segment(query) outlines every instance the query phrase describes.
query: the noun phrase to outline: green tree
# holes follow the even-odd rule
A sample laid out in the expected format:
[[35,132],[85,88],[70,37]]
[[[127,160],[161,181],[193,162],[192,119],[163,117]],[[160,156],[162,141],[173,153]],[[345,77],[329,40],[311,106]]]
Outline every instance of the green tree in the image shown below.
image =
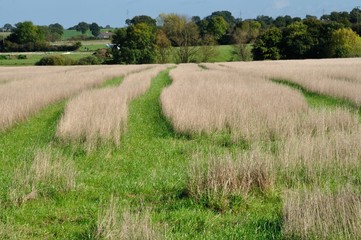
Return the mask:
[[156,20],[150,17],[151,16],[144,15],[140,15],[132,18],[131,20],[127,19],[126,22],[129,26],[132,25],[136,25],[142,23],[144,23],[148,25],[154,29],[155,31],[156,27]]
[[176,56],[178,62],[186,63],[191,61],[195,61],[196,54],[198,50],[196,46],[199,41],[199,33],[197,25],[193,21],[189,21],[185,16],[181,16],[176,14],[161,14],[160,17],[163,24],[163,29],[173,46],[177,47],[177,52]]
[[284,58],[289,59],[303,59],[307,57],[313,45],[313,39],[309,34],[307,25],[301,22],[294,22],[285,28],[283,32],[283,39],[280,47],[284,56]]
[[92,33],[93,36],[96,37],[100,34],[100,28],[98,24],[94,22],[93,23],[89,25],[89,28]]
[[156,34],[156,42],[157,58],[157,62],[163,64],[168,62],[172,50],[171,45],[171,43],[162,29],[159,29]]
[[228,28],[228,25],[224,18],[221,16],[215,16],[211,17],[208,23],[207,30],[208,33],[212,35],[213,35],[214,39],[219,40],[226,32]]
[[45,35],[43,30],[39,27],[35,25],[30,21],[24,21],[26,22],[21,22],[16,24],[14,29],[12,33],[8,36],[7,40],[11,42],[19,44],[23,44],[41,42],[45,40]]
[[361,55],[361,39],[352,29],[348,28],[342,28],[333,32],[332,37],[332,52],[334,53],[334,57],[360,57]]
[[144,23],[139,23],[141,24],[132,25],[126,28],[118,29],[115,32],[112,42],[114,44],[113,51],[113,59],[115,63],[138,64],[143,64],[154,63],[156,57],[155,40],[155,35],[152,28],[148,25]]
[[81,32],[83,34],[85,34],[89,29],[89,24],[85,22],[81,22],[79,23],[75,26],[75,30]]
[[281,42],[282,38],[282,33],[280,29],[274,27],[267,30],[260,35],[255,41],[253,49],[252,48],[253,58],[256,60],[277,60],[281,58],[281,55],[279,46]]

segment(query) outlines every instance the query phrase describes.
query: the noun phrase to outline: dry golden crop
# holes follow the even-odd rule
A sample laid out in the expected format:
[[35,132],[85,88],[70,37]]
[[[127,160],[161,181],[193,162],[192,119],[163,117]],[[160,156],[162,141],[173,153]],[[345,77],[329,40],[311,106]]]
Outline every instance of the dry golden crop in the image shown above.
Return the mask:
[[49,104],[73,95],[85,89],[93,87],[98,85],[106,80],[119,76],[123,76],[128,73],[138,71],[149,67],[147,66],[96,66],[94,67],[36,67],[14,68],[6,71],[6,75],[0,75],[0,79],[8,80],[10,81],[0,85],[0,130],[8,127],[17,122],[24,120],[30,115]]
[[151,81],[160,71],[164,70],[168,66],[159,66],[140,72],[128,75],[120,86],[111,88],[99,89],[84,92],[69,102],[65,110],[65,112],[59,124],[57,132],[57,136],[63,139],[73,141],[85,141],[87,146],[90,148],[94,147],[98,141],[106,141],[110,140],[116,144],[120,144],[120,138],[121,134],[125,129],[127,124],[128,110],[128,104],[131,100],[144,93],[149,88]]

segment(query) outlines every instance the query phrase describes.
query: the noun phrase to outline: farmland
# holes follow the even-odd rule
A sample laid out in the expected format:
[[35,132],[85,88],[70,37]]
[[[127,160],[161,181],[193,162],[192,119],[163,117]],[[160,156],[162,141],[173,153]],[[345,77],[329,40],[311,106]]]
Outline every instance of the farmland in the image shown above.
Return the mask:
[[0,74],[0,239],[274,239],[360,239],[361,182],[361,82],[358,59],[255,62],[207,63],[202,64],[39,67],[2,67]]

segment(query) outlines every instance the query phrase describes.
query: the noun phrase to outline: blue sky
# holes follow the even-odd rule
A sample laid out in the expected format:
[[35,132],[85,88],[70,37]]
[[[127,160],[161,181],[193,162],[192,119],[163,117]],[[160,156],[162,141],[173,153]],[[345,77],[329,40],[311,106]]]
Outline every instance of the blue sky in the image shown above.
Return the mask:
[[125,19],[138,15],[148,15],[155,18],[161,13],[174,13],[183,14],[189,16],[196,16],[205,17],[215,11],[222,10],[229,10],[235,17],[250,18],[254,18],[259,15],[266,15],[274,17],[282,15],[290,15],[294,17],[303,17],[307,14],[321,16],[323,12],[328,13],[332,11],[350,11],[357,6],[361,6],[361,0],[253,0],[103,0],[101,1],[93,0],[0,0],[0,27],[7,23],[15,24],[22,21],[29,20],[38,25],[47,25],[58,22],[67,28],[76,24],[81,21],[90,22],[94,22],[104,26],[108,24],[115,27],[120,27],[125,25]]

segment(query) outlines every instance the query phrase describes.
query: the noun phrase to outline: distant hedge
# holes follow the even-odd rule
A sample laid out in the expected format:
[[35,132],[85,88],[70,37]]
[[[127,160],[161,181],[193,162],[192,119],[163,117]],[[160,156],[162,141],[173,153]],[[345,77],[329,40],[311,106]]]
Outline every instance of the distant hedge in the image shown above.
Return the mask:
[[1,48],[2,52],[42,52],[55,51],[53,52],[60,51],[73,51],[77,50],[81,47],[81,43],[79,42],[74,43],[76,44],[70,45],[50,45],[49,43],[45,42],[37,42],[33,43],[19,44],[8,41],[5,41]]
[[36,63],[36,65],[41,66],[59,66],[72,65],[75,63],[71,58],[61,55],[50,55],[42,58]]

